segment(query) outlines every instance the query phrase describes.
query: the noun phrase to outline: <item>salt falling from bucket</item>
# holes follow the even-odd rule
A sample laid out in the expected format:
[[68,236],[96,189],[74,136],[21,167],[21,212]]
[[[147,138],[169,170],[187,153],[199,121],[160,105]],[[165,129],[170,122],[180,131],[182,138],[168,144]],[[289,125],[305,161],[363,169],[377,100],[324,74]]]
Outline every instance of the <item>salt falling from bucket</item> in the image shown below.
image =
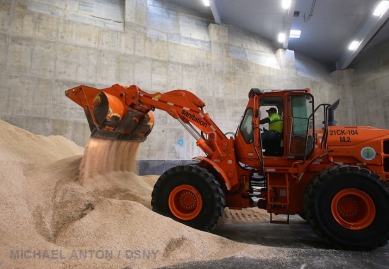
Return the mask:
[[90,138],[85,148],[84,154],[80,166],[80,173],[79,180],[82,185],[84,185],[97,174],[103,174],[112,171],[122,171],[135,172],[136,166],[136,157],[138,148],[140,144],[139,142],[112,140],[106,140],[94,138]]

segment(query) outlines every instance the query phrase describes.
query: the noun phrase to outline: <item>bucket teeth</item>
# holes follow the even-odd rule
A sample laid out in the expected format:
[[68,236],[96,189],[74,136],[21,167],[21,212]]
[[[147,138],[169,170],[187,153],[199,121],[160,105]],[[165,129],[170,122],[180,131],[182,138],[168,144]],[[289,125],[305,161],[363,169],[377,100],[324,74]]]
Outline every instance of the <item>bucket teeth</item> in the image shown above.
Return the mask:
[[114,140],[123,140],[137,142],[141,142],[145,141],[147,137],[146,136],[142,137],[141,137],[137,135],[120,133],[120,132],[109,131],[101,130],[97,128],[92,132],[91,137],[103,139]]

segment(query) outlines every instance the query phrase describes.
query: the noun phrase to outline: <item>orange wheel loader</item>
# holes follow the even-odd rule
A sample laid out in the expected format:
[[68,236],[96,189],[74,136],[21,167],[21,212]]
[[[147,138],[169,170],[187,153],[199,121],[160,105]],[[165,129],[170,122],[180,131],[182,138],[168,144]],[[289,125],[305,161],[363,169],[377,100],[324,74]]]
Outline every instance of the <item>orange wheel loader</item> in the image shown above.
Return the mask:
[[[117,84],[102,90],[82,85],[65,91],[66,96],[83,107],[93,136],[97,138],[143,142],[152,129],[154,121],[151,111],[158,109],[166,112],[180,123],[194,138],[205,155],[193,157],[193,163],[170,168],[161,175],[155,185],[152,193],[151,204],[154,211],[194,228],[209,231],[215,227],[225,208],[237,209],[257,207],[268,211],[271,223],[289,223],[289,215],[298,214],[306,220],[317,235],[337,249],[368,250],[386,245],[389,238],[389,152],[389,130],[379,129],[367,126],[336,126],[334,112],[339,103],[314,105],[314,98],[309,89],[260,90],[255,87],[248,92],[248,103],[235,133],[225,135],[205,111],[205,103],[191,92],[184,90],[175,90],[164,93],[148,93],[133,85],[126,87]],[[271,106],[282,118],[282,129],[273,140],[262,141],[264,126],[260,124],[261,116]],[[285,221],[273,221],[273,214],[285,215]]]

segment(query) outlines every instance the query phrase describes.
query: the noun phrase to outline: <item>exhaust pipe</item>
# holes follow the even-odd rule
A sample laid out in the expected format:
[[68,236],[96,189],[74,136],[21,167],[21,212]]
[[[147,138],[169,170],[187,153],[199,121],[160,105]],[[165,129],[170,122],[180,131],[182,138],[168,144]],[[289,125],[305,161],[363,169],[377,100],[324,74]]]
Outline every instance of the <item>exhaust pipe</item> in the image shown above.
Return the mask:
[[337,121],[335,119],[334,111],[336,110],[340,102],[340,99],[336,100],[331,106],[328,107],[328,126],[335,126],[337,125]]

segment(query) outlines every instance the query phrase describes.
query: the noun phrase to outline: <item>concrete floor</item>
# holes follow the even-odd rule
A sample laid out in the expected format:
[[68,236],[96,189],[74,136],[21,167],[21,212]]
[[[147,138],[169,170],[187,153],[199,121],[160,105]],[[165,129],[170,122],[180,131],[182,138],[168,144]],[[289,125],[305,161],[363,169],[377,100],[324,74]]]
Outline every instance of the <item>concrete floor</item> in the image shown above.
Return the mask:
[[197,268],[274,268],[374,268],[389,268],[389,245],[377,249],[369,252],[358,252],[334,250],[314,233],[306,222],[298,217],[292,216],[289,225],[281,225],[266,223],[255,223],[227,224],[218,226],[214,229],[213,233],[238,242],[252,244],[269,247],[269,253],[274,257],[272,258],[259,250],[255,258],[239,257],[231,257],[219,260],[199,262],[191,262],[162,268],[176,269]]

